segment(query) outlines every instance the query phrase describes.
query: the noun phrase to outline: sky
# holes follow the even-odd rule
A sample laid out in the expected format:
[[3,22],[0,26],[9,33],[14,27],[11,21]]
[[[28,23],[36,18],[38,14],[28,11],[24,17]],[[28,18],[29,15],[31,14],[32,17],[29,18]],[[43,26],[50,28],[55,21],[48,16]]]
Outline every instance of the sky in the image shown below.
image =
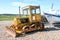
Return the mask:
[[60,10],[60,0],[0,0],[0,14],[6,14],[4,13],[11,14],[18,14],[19,11],[18,10],[19,5],[22,9],[23,6],[32,5],[40,5],[42,11],[46,11],[51,9],[52,4],[53,2],[53,9],[58,10]]

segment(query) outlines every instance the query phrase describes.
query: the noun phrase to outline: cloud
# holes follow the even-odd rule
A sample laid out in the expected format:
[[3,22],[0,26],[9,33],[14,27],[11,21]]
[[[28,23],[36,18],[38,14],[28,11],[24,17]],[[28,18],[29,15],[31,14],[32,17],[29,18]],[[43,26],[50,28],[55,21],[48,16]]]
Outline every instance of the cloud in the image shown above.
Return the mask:
[[13,2],[11,3],[13,7],[14,6],[21,6],[32,5],[37,5],[35,4],[39,3],[40,0],[22,0],[22,3],[21,1],[19,2]]
[[35,4],[40,3],[41,0],[23,0],[23,2],[28,3],[32,3],[30,4],[35,3],[37,3]]
[[12,4],[11,2],[12,6],[24,6],[27,5],[21,2],[12,2]]
[[32,3],[28,3],[18,2],[12,2],[12,4],[11,2],[12,6],[21,6],[21,7],[29,5],[38,5],[33,3],[31,4]]
[[22,0],[24,1],[28,2],[26,1],[30,2],[34,2],[33,1],[35,2],[39,0]]

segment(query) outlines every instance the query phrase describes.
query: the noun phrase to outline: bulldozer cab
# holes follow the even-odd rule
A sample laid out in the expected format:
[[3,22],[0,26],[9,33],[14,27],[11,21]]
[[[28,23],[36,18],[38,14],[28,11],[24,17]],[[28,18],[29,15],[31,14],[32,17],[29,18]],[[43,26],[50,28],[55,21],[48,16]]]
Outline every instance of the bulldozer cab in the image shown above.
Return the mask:
[[27,23],[28,21],[31,22],[36,21],[40,21],[41,19],[41,17],[40,12],[41,14],[40,10],[40,6],[28,6],[21,8],[23,9],[22,13],[23,11],[23,14],[21,18],[23,18],[24,21],[24,18]]
[[19,16],[19,18],[14,18],[14,23],[12,24],[16,25],[20,23],[26,23],[31,22],[29,23],[36,22],[41,22],[42,21],[41,16],[40,6],[26,6],[22,8],[22,15]]

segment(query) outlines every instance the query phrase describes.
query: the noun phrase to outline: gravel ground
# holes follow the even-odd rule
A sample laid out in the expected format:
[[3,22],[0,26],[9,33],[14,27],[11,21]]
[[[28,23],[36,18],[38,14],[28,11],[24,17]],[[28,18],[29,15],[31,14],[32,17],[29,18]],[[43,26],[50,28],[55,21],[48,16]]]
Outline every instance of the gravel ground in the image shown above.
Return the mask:
[[24,35],[20,35],[19,37],[14,38],[9,35],[5,32],[5,29],[6,25],[11,25],[12,23],[12,21],[0,21],[0,40],[60,40],[60,28],[59,27],[49,26],[50,24],[45,25],[45,29],[43,31],[39,31],[28,33]]

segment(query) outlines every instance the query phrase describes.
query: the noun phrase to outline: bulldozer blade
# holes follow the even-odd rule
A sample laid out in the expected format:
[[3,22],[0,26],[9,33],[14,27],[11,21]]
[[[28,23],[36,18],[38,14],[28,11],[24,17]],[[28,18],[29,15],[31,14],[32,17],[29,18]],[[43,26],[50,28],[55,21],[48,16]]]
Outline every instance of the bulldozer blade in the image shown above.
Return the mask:
[[8,34],[13,37],[16,37],[16,34],[14,30],[7,28],[6,29],[7,34]]

